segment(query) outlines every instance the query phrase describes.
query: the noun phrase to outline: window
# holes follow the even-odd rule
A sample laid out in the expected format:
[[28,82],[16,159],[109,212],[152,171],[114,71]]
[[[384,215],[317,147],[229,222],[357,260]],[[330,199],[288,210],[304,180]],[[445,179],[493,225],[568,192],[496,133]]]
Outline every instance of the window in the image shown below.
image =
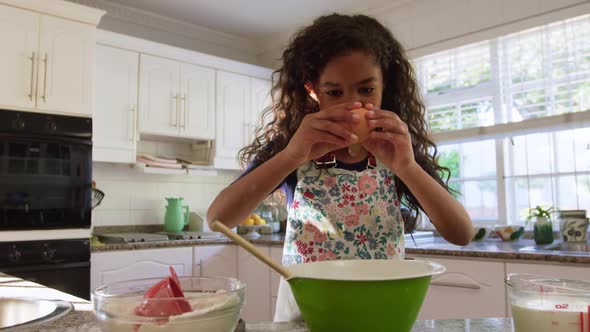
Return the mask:
[[[415,61],[420,85],[427,109],[429,126],[439,147],[439,163],[451,169],[450,186],[461,193],[457,197],[463,204],[475,222],[518,224],[524,222],[529,208],[539,205],[554,206],[560,209],[590,209],[590,14],[420,58]],[[575,119],[566,113],[581,113]],[[577,129],[563,129],[569,126]]]

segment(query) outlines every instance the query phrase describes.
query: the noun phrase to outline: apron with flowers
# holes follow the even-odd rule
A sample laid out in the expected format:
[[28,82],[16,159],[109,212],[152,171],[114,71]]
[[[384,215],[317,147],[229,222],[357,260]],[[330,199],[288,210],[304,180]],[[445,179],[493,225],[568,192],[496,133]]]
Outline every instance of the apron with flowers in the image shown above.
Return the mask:
[[404,259],[404,229],[399,207],[400,203],[396,192],[393,173],[371,157],[367,168],[362,171],[351,171],[338,168],[320,169],[310,164],[298,170],[298,182],[295,190],[293,203],[289,211],[287,231],[282,264],[287,265],[318,261],[340,259]]
[[[395,187],[393,173],[370,156],[367,169],[360,171],[350,171],[338,168],[325,169],[315,167],[311,162],[298,169],[297,174],[298,180],[292,205],[289,211],[286,237],[282,261],[283,265],[289,265],[317,261],[341,259],[404,259],[404,227],[399,208],[400,204]],[[301,319],[301,314],[287,282],[281,278],[278,291],[277,303],[274,322],[296,321]]]

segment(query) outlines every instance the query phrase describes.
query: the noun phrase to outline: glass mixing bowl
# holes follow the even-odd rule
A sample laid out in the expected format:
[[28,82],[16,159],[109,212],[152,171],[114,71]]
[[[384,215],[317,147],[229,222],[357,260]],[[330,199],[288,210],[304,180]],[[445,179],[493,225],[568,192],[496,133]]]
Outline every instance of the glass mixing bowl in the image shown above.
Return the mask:
[[[162,278],[141,279],[115,283],[95,289],[92,293],[92,299],[95,312],[103,332],[140,332],[163,331],[186,332],[190,331],[229,332],[235,330],[245,299],[245,285],[242,281],[231,278],[179,277],[180,285],[185,297],[161,297],[148,299],[144,297],[145,292],[157,283],[161,282]],[[170,316],[171,308],[186,307],[186,303],[190,304],[190,312]],[[139,306],[150,309],[143,311],[151,313],[147,316],[135,314]]]

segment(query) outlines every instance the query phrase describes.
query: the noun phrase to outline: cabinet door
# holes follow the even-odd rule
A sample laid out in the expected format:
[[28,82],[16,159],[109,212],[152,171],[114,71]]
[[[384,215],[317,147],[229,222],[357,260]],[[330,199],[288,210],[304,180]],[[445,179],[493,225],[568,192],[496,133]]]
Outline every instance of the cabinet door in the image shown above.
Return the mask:
[[92,289],[104,285],[116,282],[135,279],[164,277],[169,275],[169,266],[173,266],[179,276],[192,276],[192,248],[171,248],[125,251],[101,252],[92,254],[91,259],[91,285]]
[[270,93],[271,85],[271,81],[257,78],[251,78],[251,105],[250,112],[246,121],[247,126],[246,131],[246,136],[245,141],[246,145],[252,143],[255,137],[255,129],[261,125],[261,123],[267,123],[271,120],[268,116],[261,122],[261,117],[266,109],[271,105],[271,98]]
[[137,124],[137,102],[139,53],[102,45],[97,45],[95,52],[95,76],[93,99],[93,161],[135,163],[135,155]]
[[235,245],[204,245],[200,246],[194,247],[194,270],[195,276],[210,277],[220,277],[237,278],[237,249]]
[[504,278],[504,262],[488,262],[469,260],[442,259],[429,257],[421,257],[417,259],[424,259],[437,262],[448,268],[446,272],[433,280],[419,315],[419,319],[447,319],[499,317],[506,317]]
[[187,64],[181,64],[181,116],[179,120],[180,136],[189,138],[204,139],[215,139],[215,70],[210,68]]
[[0,55],[0,72],[2,76],[0,83],[0,108],[14,109],[35,108],[36,69],[38,53],[37,49],[40,15],[35,13],[7,6],[0,5],[0,42],[3,46]]
[[141,133],[162,135],[169,136],[177,136],[179,128],[180,96],[179,88],[180,80],[180,63],[172,60],[141,54],[140,59],[140,79],[139,96],[140,128]]
[[[246,303],[242,312],[242,316],[246,321],[254,323],[257,322],[267,322],[271,320],[271,312],[270,269],[265,264],[261,262],[255,257],[240,247],[238,250],[238,279],[245,281],[246,285]],[[270,247],[266,246],[256,246],[266,256],[270,255]]]
[[235,169],[240,169],[238,158],[239,150],[245,146],[246,130],[247,126],[246,121],[251,105],[250,77],[233,73],[221,71],[217,71],[216,94],[216,150],[214,163],[216,168]]
[[44,111],[90,117],[92,116],[92,88],[94,60],[93,56],[95,45],[95,27],[81,23],[50,16],[42,15],[41,18],[38,61],[39,67],[37,85],[37,109]]
[[[276,298],[278,294],[278,290],[280,279],[280,275],[276,272],[277,271],[271,270],[271,297],[272,297]],[[280,247],[271,247],[271,258],[276,262],[281,262],[282,260],[283,247],[282,246]]]

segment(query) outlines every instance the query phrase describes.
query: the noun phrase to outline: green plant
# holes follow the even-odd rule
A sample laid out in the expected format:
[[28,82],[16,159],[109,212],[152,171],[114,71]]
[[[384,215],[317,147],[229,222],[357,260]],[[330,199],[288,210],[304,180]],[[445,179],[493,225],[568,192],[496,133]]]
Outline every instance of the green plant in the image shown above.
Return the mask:
[[545,208],[547,209],[540,207],[542,206],[537,206],[534,208],[529,209],[529,214],[526,219],[525,222],[525,227],[533,218],[537,218],[541,217],[545,218],[549,221],[551,222],[551,213],[555,212],[553,207]]

